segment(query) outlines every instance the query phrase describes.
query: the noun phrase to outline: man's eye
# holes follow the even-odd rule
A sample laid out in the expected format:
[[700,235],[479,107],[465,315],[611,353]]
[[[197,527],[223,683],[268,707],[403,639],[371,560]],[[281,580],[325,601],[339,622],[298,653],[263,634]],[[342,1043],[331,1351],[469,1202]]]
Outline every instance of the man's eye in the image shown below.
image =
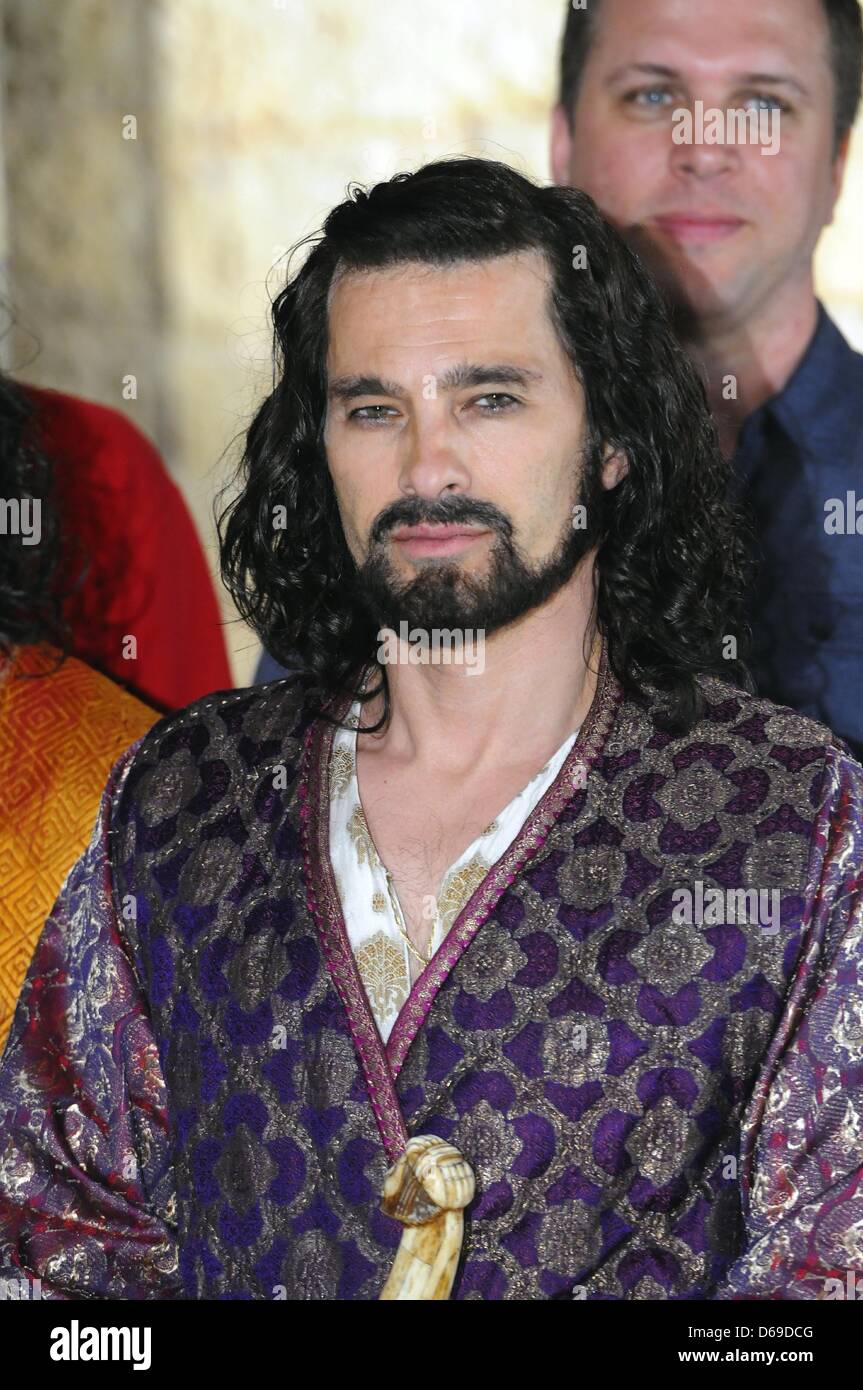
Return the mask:
[[393,414],[397,413],[392,407],[377,404],[357,408],[350,411],[348,418],[375,424],[383,421],[388,418],[387,412]]
[[790,109],[787,103],[772,95],[756,93],[747,98],[744,104],[744,109],[754,103],[757,110],[763,110],[767,111],[774,110],[786,112]]
[[520,403],[517,398],[507,393],[489,393],[477,399],[473,403],[482,407],[486,413],[498,413],[512,408]]
[[645,109],[660,109],[672,103],[673,97],[669,89],[657,87],[635,89],[625,94],[624,100],[631,105]]

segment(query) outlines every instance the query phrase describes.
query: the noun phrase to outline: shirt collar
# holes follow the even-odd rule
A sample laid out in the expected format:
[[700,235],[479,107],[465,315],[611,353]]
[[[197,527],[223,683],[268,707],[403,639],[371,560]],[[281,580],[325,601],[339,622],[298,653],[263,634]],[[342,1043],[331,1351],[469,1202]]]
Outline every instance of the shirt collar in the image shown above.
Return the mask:
[[830,416],[832,423],[847,417],[851,428],[855,411],[860,409],[856,397],[859,390],[859,359],[819,300],[816,328],[804,354],[783,388],[754,411],[745,424],[761,422],[766,415],[772,416],[794,442],[803,445],[816,426],[822,427]]

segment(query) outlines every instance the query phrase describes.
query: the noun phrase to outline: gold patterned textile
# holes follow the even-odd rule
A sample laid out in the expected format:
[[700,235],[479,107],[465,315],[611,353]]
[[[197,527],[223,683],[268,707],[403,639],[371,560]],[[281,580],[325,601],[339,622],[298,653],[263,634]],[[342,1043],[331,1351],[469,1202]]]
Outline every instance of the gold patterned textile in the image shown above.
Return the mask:
[[7,661],[0,660],[0,1023],[0,1051],[5,1043],[17,998],[38,937],[69,869],[88,843],[108,773],[118,756],[157,721],[159,714],[76,658],[69,657],[55,670],[57,653],[45,646],[18,647]]

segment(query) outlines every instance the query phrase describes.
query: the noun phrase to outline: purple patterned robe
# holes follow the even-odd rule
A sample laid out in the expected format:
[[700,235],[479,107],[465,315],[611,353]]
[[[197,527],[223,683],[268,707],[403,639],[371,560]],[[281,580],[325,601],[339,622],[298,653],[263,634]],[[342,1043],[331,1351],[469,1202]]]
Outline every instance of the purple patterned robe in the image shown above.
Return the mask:
[[[469,901],[413,990],[385,1047],[379,1038],[350,952],[328,856],[328,760],[333,728],[307,714],[299,683],[288,681],[209,697],[162,721],[114,766],[90,847],[71,871],[35,952],[0,1069],[0,1277],[30,1273],[52,1297],[376,1299],[391,1266],[401,1227],[378,1210],[383,1176],[411,1133],[439,1133],[465,1153],[477,1177],[453,1299],[817,1298],[863,1264],[863,964],[861,889],[863,770],[814,722],[705,678],[706,714],[685,738],[661,731],[651,699],[626,700],[604,663],[593,707],[558,777]],[[777,920],[678,921],[679,889],[777,892]]]

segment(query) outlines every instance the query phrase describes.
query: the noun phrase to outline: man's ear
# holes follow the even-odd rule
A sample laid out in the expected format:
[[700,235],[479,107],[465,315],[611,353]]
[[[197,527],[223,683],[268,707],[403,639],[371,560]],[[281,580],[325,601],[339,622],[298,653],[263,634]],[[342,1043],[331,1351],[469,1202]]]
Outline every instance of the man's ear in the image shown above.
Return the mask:
[[553,108],[551,115],[550,144],[550,163],[552,180],[555,184],[565,186],[570,182],[569,171],[572,143],[572,135],[565,108],[560,103]]
[[616,451],[608,444],[605,451],[602,468],[602,482],[604,487],[609,490],[613,489],[628,474],[629,464],[626,455],[621,451]]
[[832,222],[836,204],[841,193],[846,169],[850,145],[851,133],[847,131],[840,142],[832,164],[831,177],[833,192],[833,198],[830,210],[830,216],[826,225]]

